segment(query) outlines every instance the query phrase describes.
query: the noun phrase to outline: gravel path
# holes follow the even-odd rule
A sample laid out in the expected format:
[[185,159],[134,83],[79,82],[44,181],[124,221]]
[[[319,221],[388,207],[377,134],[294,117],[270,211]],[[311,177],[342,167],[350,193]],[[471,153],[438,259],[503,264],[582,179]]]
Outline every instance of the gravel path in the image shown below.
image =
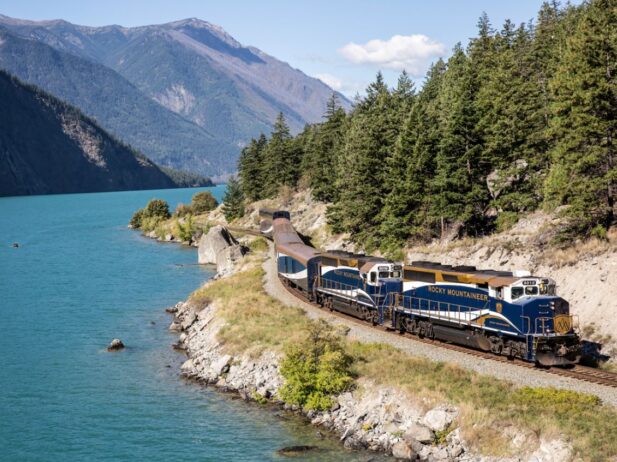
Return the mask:
[[617,407],[617,389],[558,376],[544,372],[510,365],[497,361],[483,360],[471,355],[414,341],[407,337],[399,337],[379,330],[337,317],[297,298],[288,292],[283,286],[277,276],[274,260],[271,255],[264,263],[264,269],[266,273],[264,288],[269,295],[287,305],[302,308],[311,319],[323,318],[334,324],[344,325],[349,328],[349,337],[364,342],[389,344],[414,356],[423,357],[436,361],[454,363],[464,368],[511,382],[521,386],[548,387],[556,387],[595,395],[607,403]]

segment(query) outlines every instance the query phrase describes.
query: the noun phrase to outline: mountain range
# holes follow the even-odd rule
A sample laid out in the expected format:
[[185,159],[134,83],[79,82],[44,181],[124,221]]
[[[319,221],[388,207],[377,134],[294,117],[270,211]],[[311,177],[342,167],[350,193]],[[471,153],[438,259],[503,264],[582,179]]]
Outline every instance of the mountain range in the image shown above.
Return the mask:
[[[130,28],[120,26],[90,27],[76,25],[60,20],[33,22],[0,15],[0,66],[27,82],[33,83],[76,106],[118,137],[135,147],[159,164],[209,175],[224,175],[233,171],[241,148],[254,136],[269,131],[277,114],[283,112],[292,130],[297,133],[306,123],[319,121],[326,109],[326,102],[334,91],[318,79],[312,78],[256,48],[243,46],[218,26],[194,18],[165,24]],[[339,100],[345,109],[350,107],[350,102],[339,93]]]
[[0,71],[0,100],[2,104],[0,115],[0,196],[15,195],[85,192],[169,188],[177,187],[178,183],[142,154],[114,138],[76,108],[31,85],[25,84],[4,71]]

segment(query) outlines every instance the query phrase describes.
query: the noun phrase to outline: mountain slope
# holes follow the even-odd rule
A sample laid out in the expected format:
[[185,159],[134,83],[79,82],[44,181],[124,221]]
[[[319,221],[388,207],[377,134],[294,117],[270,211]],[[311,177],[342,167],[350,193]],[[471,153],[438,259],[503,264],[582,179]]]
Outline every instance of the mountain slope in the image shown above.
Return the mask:
[[32,86],[24,84],[4,71],[0,71],[0,128],[0,196],[35,194],[107,191],[175,187],[175,183],[153,163],[145,157],[112,137],[77,109]]
[[234,165],[229,159],[235,148],[221,139],[217,139],[202,128],[156,103],[115,71],[105,66],[53,48],[36,40],[22,38],[0,28],[0,66],[22,80],[34,84],[77,107],[89,116],[94,117],[104,128],[137,148],[154,161],[170,167],[190,170],[205,174],[213,175],[233,170]]
[[[90,27],[74,25],[61,20],[36,22],[21,20],[0,16],[0,23],[17,33],[46,43],[55,48],[96,61],[112,68],[157,102],[237,146],[242,146],[252,137],[263,131],[269,131],[277,114],[282,111],[287,118],[293,131],[299,131],[306,123],[320,121],[332,90],[322,82],[305,74],[253,47],[245,47],[219,27],[197,19],[189,19],[160,25],[126,28],[118,26]],[[350,108],[350,102],[339,94],[339,99],[345,108]]]

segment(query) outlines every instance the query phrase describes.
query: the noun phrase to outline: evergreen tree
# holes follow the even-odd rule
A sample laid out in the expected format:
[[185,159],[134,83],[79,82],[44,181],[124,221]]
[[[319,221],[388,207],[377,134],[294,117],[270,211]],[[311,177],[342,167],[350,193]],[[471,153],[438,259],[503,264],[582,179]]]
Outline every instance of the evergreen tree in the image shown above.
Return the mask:
[[256,201],[262,199],[264,195],[263,191],[265,179],[264,158],[263,151],[267,144],[267,139],[262,133],[257,140],[252,139],[248,146],[243,149],[240,156],[238,168],[239,172],[239,179],[244,196],[251,201]]
[[268,143],[264,150],[264,165],[266,172],[263,188],[263,197],[272,197],[276,195],[282,185],[294,187],[298,179],[300,171],[300,163],[297,157],[298,153],[293,147],[291,141],[292,139],[289,128],[282,112],[277,117]]
[[313,189],[313,197],[318,200],[325,201],[333,201],[335,197],[335,168],[343,139],[346,115],[344,110],[339,106],[336,94],[333,93],[327,104],[324,122],[318,126],[312,134],[313,136],[308,144],[305,168],[310,179],[310,185]]
[[229,222],[244,215],[244,197],[240,183],[237,179],[232,177],[228,180],[226,191],[223,200],[223,212],[226,219]]
[[368,249],[379,245],[378,230],[378,217],[383,204],[383,198],[387,195],[386,170],[401,125],[399,112],[393,96],[384,84],[382,74],[378,73],[375,82],[368,86],[366,99],[355,109],[338,162],[336,186],[338,190],[337,201],[329,210],[328,219],[335,229],[349,231],[356,242],[361,243]]
[[551,152],[553,163],[546,184],[547,206],[568,204],[567,214],[570,219],[567,231],[571,234],[589,234],[593,229],[599,230],[608,228],[615,220],[615,207],[617,171],[614,139],[617,132],[617,9],[614,0],[592,0],[586,7],[574,32],[569,39],[557,72],[550,83],[554,96],[554,116],[551,120],[551,130],[556,144]]

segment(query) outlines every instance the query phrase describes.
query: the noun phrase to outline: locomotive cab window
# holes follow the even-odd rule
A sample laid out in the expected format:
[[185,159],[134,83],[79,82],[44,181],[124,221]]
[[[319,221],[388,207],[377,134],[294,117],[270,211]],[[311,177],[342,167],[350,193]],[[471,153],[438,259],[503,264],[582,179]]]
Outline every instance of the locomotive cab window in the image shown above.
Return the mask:
[[401,275],[400,271],[392,271],[390,277],[395,278],[400,278]]
[[375,272],[371,272],[370,275],[370,281],[371,283],[375,283],[376,281],[376,274]]
[[388,278],[390,274],[388,271],[380,271],[379,274],[379,278],[381,279]]
[[515,300],[523,296],[524,291],[523,287],[512,287],[511,290],[511,299],[514,300]]
[[539,291],[537,286],[526,286],[525,289],[525,295],[532,296],[538,295],[538,293]]

